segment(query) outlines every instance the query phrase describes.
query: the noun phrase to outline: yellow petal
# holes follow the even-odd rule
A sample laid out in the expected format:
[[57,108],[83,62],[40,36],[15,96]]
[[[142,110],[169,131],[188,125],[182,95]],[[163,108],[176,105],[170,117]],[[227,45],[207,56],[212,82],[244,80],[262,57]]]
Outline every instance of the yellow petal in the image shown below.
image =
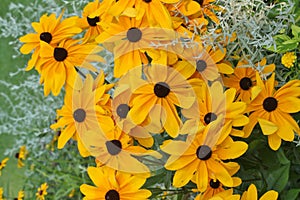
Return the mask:
[[273,190],[267,192],[262,196],[261,197],[259,200],[277,200],[278,196],[278,192],[277,192]]
[[259,123],[261,128],[264,135],[270,135],[274,133],[278,130],[278,126],[275,124],[265,119],[259,118],[257,118],[257,119]]

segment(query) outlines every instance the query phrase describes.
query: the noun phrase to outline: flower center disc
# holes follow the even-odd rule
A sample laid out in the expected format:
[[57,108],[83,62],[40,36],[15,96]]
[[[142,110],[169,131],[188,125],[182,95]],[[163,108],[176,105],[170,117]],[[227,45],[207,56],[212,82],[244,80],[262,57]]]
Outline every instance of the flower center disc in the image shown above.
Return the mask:
[[202,7],[203,5],[203,1],[205,0],[194,0],[201,5]]
[[277,100],[273,97],[267,97],[263,102],[263,107],[266,111],[270,112],[275,110],[277,108],[278,104]]
[[107,149],[110,154],[112,155],[116,155],[120,153],[122,149],[122,145],[120,141],[118,140],[110,140],[112,141],[107,141],[106,144]]
[[144,2],[149,3],[153,0],[143,0]]
[[211,187],[215,189],[219,188],[220,184],[220,182],[218,180],[214,181],[215,180],[211,179],[209,184],[210,184]]
[[15,159],[16,157],[18,160],[19,156],[19,153],[16,153],[15,155]]
[[196,64],[196,68],[198,72],[203,72],[207,67],[207,63],[203,60],[197,60]]
[[217,115],[214,113],[208,112],[210,113],[207,113],[204,117],[204,121],[207,125],[211,122],[216,120],[217,119]]
[[133,27],[134,28],[130,28],[127,32],[127,39],[131,42],[138,42],[141,38],[142,37],[142,33],[140,29]]
[[56,61],[63,61],[67,58],[68,54],[67,50],[63,48],[57,47],[54,49],[54,57]]
[[44,41],[48,43],[50,43],[52,39],[52,37],[51,33],[47,32],[44,32],[40,34],[40,40]]
[[130,107],[126,104],[121,104],[117,107],[117,111],[116,111],[118,116],[121,118],[126,118],[127,115],[130,109]]
[[245,77],[241,79],[239,83],[241,88],[241,89],[245,90],[249,90],[252,86],[252,82],[250,78],[246,77]]
[[154,88],[154,92],[156,96],[161,98],[165,97],[169,94],[170,90],[169,85],[167,83],[163,82],[158,82],[160,83],[155,84]]
[[86,113],[85,110],[84,110],[80,108],[81,109],[77,109],[73,114],[73,118],[74,118],[76,122],[83,122],[84,121],[86,117]]
[[95,16],[97,17],[91,18],[87,17],[87,21],[90,26],[97,26],[97,24],[100,20],[99,16]]
[[211,157],[212,153],[211,148],[209,146],[205,145],[200,145],[202,146],[199,146],[196,152],[197,157],[201,160],[207,160]]
[[115,190],[110,190],[106,193],[105,198],[105,200],[120,200],[120,197],[119,193]]

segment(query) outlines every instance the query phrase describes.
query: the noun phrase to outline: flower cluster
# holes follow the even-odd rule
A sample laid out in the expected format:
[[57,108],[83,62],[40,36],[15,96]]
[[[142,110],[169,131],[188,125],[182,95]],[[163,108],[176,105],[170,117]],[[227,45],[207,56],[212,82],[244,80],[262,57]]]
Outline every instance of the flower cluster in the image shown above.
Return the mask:
[[[25,70],[35,69],[40,74],[40,82],[44,87],[44,95],[48,96],[51,92],[55,97],[64,91],[64,104],[57,112],[55,122],[49,127],[60,133],[57,137],[57,149],[65,148],[70,140],[76,141],[79,153],[84,158],[90,156],[95,158],[94,167],[88,167],[87,172],[94,185],[82,184],[80,188],[85,200],[100,199],[147,199],[157,197],[153,188],[148,188],[144,185],[160,170],[168,171],[173,187],[201,200],[210,199],[258,199],[256,185],[251,185],[242,195],[233,193],[233,188],[241,185],[243,181],[238,175],[241,166],[237,161],[248,149],[246,138],[251,137],[257,123],[263,135],[267,137],[269,146],[274,152],[280,148],[282,141],[292,142],[296,134],[300,135],[300,128],[291,114],[300,112],[300,80],[292,80],[279,87],[275,79],[276,66],[265,58],[253,65],[247,61],[247,57],[236,60],[227,60],[228,56],[227,45],[235,40],[235,36],[217,39],[222,46],[216,47],[208,44],[202,39],[208,37],[211,25],[218,26],[220,20],[217,14],[226,12],[225,8],[219,5],[213,0],[196,1],[184,0],[141,0],[125,1],[96,0],[87,4],[83,10],[82,17],[74,16],[63,19],[63,12],[57,17],[53,14],[42,16],[39,22],[32,22],[34,32],[21,37],[20,41],[24,43],[20,50],[24,54],[32,54]],[[112,82],[107,80],[104,71],[95,67],[95,63],[104,62],[103,49],[111,51],[114,56],[113,76],[117,81]],[[45,182],[38,190],[36,197],[43,200],[48,186]],[[277,199],[278,193],[272,190],[264,194],[261,199]],[[295,54],[292,61],[288,56],[283,57],[283,64],[290,67],[294,62]]]

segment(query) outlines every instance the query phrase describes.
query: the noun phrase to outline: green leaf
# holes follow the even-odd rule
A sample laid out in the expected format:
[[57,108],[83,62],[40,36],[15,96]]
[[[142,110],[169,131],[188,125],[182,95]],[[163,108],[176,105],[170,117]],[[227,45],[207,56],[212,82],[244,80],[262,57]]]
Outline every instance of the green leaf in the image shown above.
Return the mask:
[[277,169],[269,172],[269,175],[267,176],[268,190],[272,190],[271,189],[278,191],[276,192],[280,192],[284,189],[288,182],[289,176],[289,174],[290,164],[286,164],[288,165],[284,165]]
[[290,160],[286,157],[283,150],[281,149],[279,149],[276,154],[280,163],[283,165],[289,165],[290,164]]
[[300,192],[300,189],[292,189],[288,191],[287,192],[284,196],[283,199],[294,200],[296,200],[297,199]]
[[293,36],[296,38],[298,38],[298,42],[300,38],[300,27],[295,25],[292,25],[291,27]]

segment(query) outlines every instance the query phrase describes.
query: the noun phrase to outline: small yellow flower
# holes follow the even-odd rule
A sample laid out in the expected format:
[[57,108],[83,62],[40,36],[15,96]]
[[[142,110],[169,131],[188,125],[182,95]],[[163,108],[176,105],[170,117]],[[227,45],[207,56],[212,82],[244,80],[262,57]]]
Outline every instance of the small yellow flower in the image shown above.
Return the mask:
[[24,191],[22,191],[22,190],[18,192],[18,197],[13,200],[23,200],[25,196]]
[[3,188],[0,188],[0,200],[5,200],[3,197]]
[[[0,163],[0,177],[1,175],[1,170],[5,167],[7,162],[9,159],[10,158],[4,158]],[[0,194],[1,194],[1,193],[0,192]]]
[[297,57],[294,52],[288,52],[284,54],[281,59],[281,63],[286,67],[289,68],[293,66],[297,58]]
[[43,183],[38,189],[37,193],[36,194],[36,199],[39,200],[45,200],[45,196],[48,194],[46,190],[47,190],[48,186],[47,183]]
[[28,153],[27,148],[26,150],[26,146],[21,146],[19,152],[15,154],[15,156],[18,160],[18,168],[21,168],[25,166],[23,165],[25,165],[23,161],[25,160]]

